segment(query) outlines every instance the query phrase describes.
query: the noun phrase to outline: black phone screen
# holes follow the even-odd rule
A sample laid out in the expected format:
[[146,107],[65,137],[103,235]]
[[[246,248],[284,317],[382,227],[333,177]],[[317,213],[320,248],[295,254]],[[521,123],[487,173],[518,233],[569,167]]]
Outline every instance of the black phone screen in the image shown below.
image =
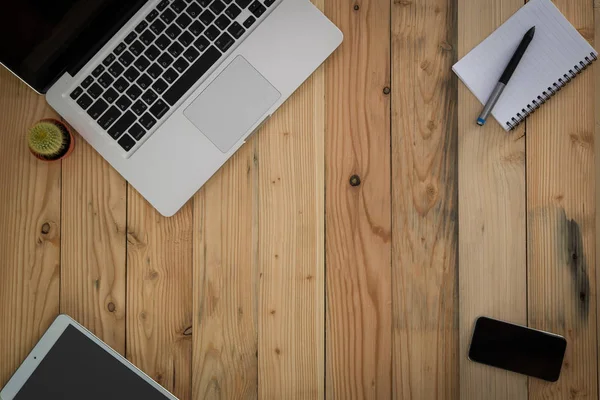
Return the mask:
[[479,317],[476,322],[468,357],[473,361],[554,382],[558,380],[566,347],[566,340],[560,336],[484,317]]

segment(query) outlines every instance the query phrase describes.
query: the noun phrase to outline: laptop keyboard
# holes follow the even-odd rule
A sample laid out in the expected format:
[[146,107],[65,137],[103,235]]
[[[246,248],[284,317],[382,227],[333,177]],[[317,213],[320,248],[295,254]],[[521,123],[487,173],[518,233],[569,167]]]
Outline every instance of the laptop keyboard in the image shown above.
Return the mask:
[[224,53],[274,4],[275,0],[163,0],[118,44],[108,56],[94,68],[91,74],[82,80],[77,88],[70,93],[70,97],[116,141],[125,152],[130,152],[147,134],[207,71],[218,62]]

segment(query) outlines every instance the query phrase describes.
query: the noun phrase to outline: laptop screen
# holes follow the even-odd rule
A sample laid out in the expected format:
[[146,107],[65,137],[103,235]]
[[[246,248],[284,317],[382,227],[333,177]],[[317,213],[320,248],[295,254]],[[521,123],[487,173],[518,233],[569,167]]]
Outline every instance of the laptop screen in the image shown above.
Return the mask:
[[0,15],[0,62],[11,70],[36,90],[43,93],[65,72],[76,73],[101,47],[147,0],[9,0],[2,2],[2,11]]

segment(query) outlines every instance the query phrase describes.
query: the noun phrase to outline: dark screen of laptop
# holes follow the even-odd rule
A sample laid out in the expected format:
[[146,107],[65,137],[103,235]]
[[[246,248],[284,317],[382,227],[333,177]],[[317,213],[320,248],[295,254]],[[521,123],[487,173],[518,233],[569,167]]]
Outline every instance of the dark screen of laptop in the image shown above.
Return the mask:
[[96,49],[123,25],[125,16],[130,17],[146,0],[10,0],[2,2],[2,11],[0,15],[0,61],[41,93],[64,72],[81,58],[86,57],[85,53],[91,49]]
[[163,400],[167,398],[123,364],[117,360],[74,327],[69,325],[48,353],[16,396],[14,400],[37,400],[42,399],[55,400],[105,400],[109,399],[113,400],[128,399]]

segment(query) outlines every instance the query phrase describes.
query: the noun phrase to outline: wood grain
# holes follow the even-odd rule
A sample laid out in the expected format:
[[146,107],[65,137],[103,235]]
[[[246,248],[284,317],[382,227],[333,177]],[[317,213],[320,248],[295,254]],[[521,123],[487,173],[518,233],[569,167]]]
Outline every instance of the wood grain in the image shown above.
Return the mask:
[[190,334],[193,316],[192,289],[192,259],[193,205],[190,201],[174,216],[170,218],[163,217],[137,193],[130,185],[128,191],[127,236],[127,291],[126,350],[127,358],[180,399],[191,399],[192,338]]
[[194,288],[193,292],[194,314],[193,337],[193,396],[198,399],[255,399],[258,393],[257,329],[258,283],[257,263],[258,237],[258,173],[255,161],[255,139],[241,148],[221,170],[217,172],[196,196],[194,202]]
[[0,336],[0,388],[6,383],[59,312],[60,214],[61,162],[48,163],[37,160],[29,152],[24,135],[28,128],[40,119],[49,117],[56,118],[56,114],[50,110],[43,97],[37,95],[0,65],[0,134],[2,138],[0,149],[0,239]]
[[[515,400],[527,398],[527,377],[469,361],[467,357],[473,326],[476,318],[483,315],[519,324],[526,324],[527,302],[526,248],[525,149],[524,128],[520,127],[513,132],[507,133],[491,118],[484,127],[477,127],[475,120],[482,106],[461,82],[458,89],[458,167],[459,189],[458,195],[459,215],[459,251],[460,391],[460,399],[510,399]],[[523,5],[521,0],[512,0],[485,3],[475,0],[458,0],[458,58],[462,57]]]
[[324,322],[325,318],[324,279],[324,130],[325,122],[324,93],[324,73],[321,67],[298,90],[271,119],[256,137],[258,174],[259,229],[258,234],[259,299],[258,308],[258,359],[259,399],[311,399],[324,398]]
[[[326,174],[327,343],[327,399],[388,399],[391,393],[392,355],[391,291],[390,104],[389,95],[382,92],[390,83],[390,1],[370,0],[355,2],[336,0],[327,3],[327,14],[344,34],[344,41],[327,65],[326,85],[327,91]],[[352,175],[359,176],[362,183],[358,186],[351,186],[349,180]]]
[[[586,70],[575,79],[527,121],[527,184],[528,248],[528,306],[530,326],[565,336],[568,344],[560,379],[554,384],[532,379],[529,382],[530,399],[598,398],[598,371],[596,326],[597,310],[594,296],[596,292],[595,219],[594,96],[594,73]],[[586,39],[593,41],[594,24],[592,2],[573,2],[566,0],[556,0],[555,4]]]
[[456,3],[451,0],[428,0],[421,2],[394,2],[392,6],[392,234],[393,241],[392,266],[393,320],[393,397],[400,399],[457,399],[459,395],[458,322],[458,283],[457,250],[458,242],[457,121],[456,98],[457,79],[450,69],[456,60]]
[[61,286],[60,311],[69,315],[82,324],[120,353],[125,354],[126,278],[126,181],[89,145],[77,134],[75,148],[72,154],[63,161],[61,202],[62,206],[61,277]]

